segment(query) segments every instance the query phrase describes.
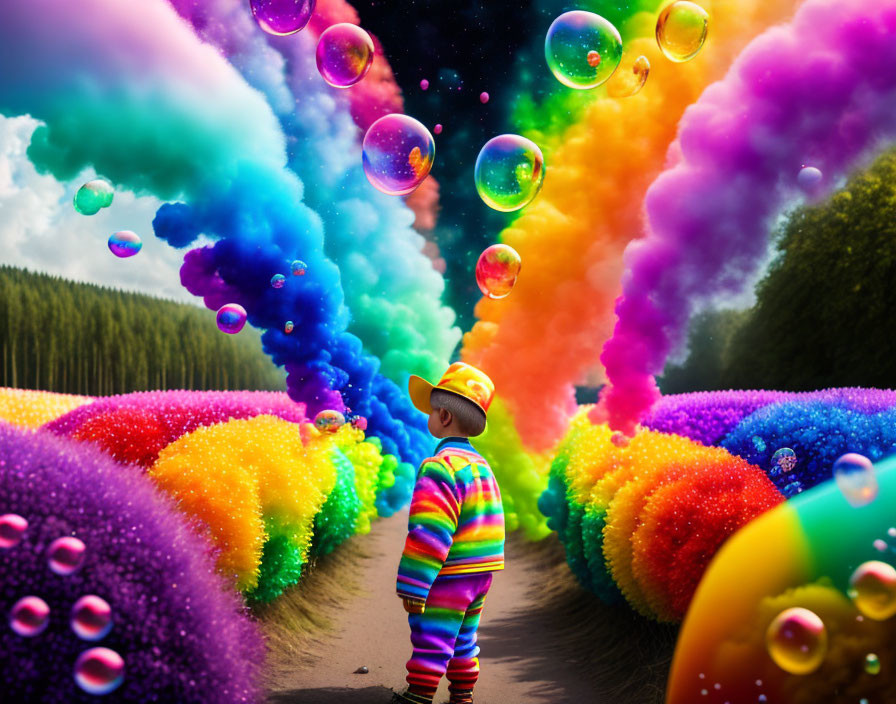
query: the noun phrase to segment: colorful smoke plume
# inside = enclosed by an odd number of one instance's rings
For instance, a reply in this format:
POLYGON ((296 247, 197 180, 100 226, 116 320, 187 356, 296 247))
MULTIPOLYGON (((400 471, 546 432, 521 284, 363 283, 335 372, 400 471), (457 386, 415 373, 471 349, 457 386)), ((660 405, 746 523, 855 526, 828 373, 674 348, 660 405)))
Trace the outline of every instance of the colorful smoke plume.
POLYGON ((893 111, 896 106, 896 27, 896 6, 888 2, 853 0, 835 5, 823 0, 804 2, 791 24, 773 28, 751 42, 722 81, 711 86, 683 117, 668 169, 654 181, 645 198, 647 225, 644 237, 626 247, 623 292, 616 305, 618 323, 601 356, 611 387, 604 394, 595 418, 608 418, 612 427, 630 434, 659 396, 653 375, 660 373, 669 355, 683 344, 689 315, 715 295, 739 293, 752 278, 765 253, 770 222, 797 192, 797 177, 803 164, 811 163, 821 169, 828 192, 845 173, 896 133, 893 111))

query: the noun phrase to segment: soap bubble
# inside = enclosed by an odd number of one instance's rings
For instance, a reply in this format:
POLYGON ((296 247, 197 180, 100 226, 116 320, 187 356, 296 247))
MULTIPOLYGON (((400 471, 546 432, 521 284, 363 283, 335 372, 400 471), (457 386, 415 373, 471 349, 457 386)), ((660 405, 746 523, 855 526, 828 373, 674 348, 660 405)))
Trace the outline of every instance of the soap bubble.
POLYGON ((589 89, 601 85, 611 76, 618 66, 622 53, 622 40, 616 28, 608 21, 597 14, 580 10, 572 10, 555 18, 548 31, 545 42, 545 55, 549 69, 559 81, 570 88, 589 89))
POLYGON ((80 539, 70 536, 66 536, 54 540, 50 545, 48 551, 48 565, 54 573, 64 576, 72 574, 80 568, 85 556, 86 546, 80 539))
POLYGON ((78 599, 72 607, 70 622, 71 627, 75 634, 82 639, 90 641, 98 641, 107 635, 113 626, 111 608, 105 600, 95 595, 87 595, 78 599))
POLYGON ((304 261, 298 260, 294 260, 291 264, 291 269, 292 275, 297 276, 301 276, 305 275, 307 266, 304 261))
POLYGON ((278 273, 278 274, 273 275, 270 281, 271 286, 276 289, 280 289, 284 286, 286 278, 284 275, 278 273))
POLYGON ((303 29, 309 21, 313 13, 315 5, 315 0, 250 0, 251 9, 257 23, 261 29, 270 34, 280 36, 290 35, 303 29))
POLYGON ((864 563, 855 570, 850 579, 850 587, 849 594, 858 610, 865 616, 878 621, 884 621, 896 614, 896 570, 889 564, 881 561, 873 560, 864 563))
POLYGON ((702 7, 686 0, 679 0, 666 6, 658 17, 656 27, 656 38, 660 49, 666 57, 675 62, 685 62, 695 57, 703 47, 707 36, 709 15, 702 7))
POLYGON ((116 689, 122 684, 124 677, 124 661, 118 653, 110 649, 102 647, 95 647, 82 652, 77 659, 74 668, 74 678, 79 687, 89 694, 98 695, 108 694, 116 689))
POLYGON ((879 539, 875 539, 872 544, 875 549, 880 552, 886 552, 888 549, 888 545, 885 540, 879 539))
POLYGON ((824 623, 814 612, 804 608, 796 607, 781 612, 770 624, 766 633, 766 645, 770 656, 779 667, 789 673, 799 675, 809 674, 820 666, 826 654, 828 639, 824 623))
POLYGON ((757 436, 753 436, 751 440, 755 449, 759 452, 764 452, 767 448, 765 441, 761 437, 757 436))
POLYGON ((486 92, 482 92, 479 97, 482 104, 485 104, 489 102, 490 97, 488 93, 486 92))
POLYGON ((10 513, 8 514, 0 515, 0 548, 8 549, 14 547, 21 541, 28 526, 27 520, 18 514, 10 513))
POLYGON ((425 91, 428 90, 430 84, 428 80, 423 78, 420 82, 420 88, 425 91))
POLYGON ((101 209, 107 207, 113 202, 114 190, 111 184, 103 179, 94 179, 81 186, 74 196, 74 207, 77 212, 84 215, 92 215, 96 213, 101 209))
POLYGON ((246 323, 247 313, 245 309, 239 304, 232 303, 223 305, 217 312, 216 317, 217 325, 221 331, 230 334, 236 334, 240 332, 246 323))
POLYGON ((788 473, 794 469, 798 461, 794 450, 785 447, 777 450, 772 456, 771 465, 772 472, 776 474, 779 472, 788 473))
POLYGON ((877 655, 873 653, 868 653, 865 658, 864 668, 867 673, 871 675, 876 675, 880 673, 881 667, 880 661, 877 655))
POLYGON ((351 425, 355 428, 364 431, 366 430, 368 426, 367 419, 362 416, 356 416, 351 419, 351 425))
POLYGON ((322 432, 334 432, 345 423, 345 417, 341 412, 334 410, 324 410, 315 415, 314 424, 317 429, 322 432))
POLYGON ((509 295, 515 283, 521 268, 521 259, 519 254, 510 246, 503 244, 496 244, 485 249, 481 254, 477 262, 475 273, 477 283, 483 294, 492 299, 501 299, 509 295))
POLYGON ((629 438, 623 433, 619 431, 615 431, 611 436, 611 440, 612 444, 618 448, 623 448, 627 447, 630 443, 629 438))
POLYGON ((110 251, 116 256, 120 258, 127 258, 135 255, 142 249, 142 240, 137 234, 131 231, 124 230, 115 233, 110 236, 107 243, 110 251))
POLYGON ((290 334, 294 329, 294 325, 293 321, 287 321, 284 326, 284 331, 286 334, 290 334))
POLYGON ((846 500, 854 507, 860 507, 871 503, 876 497, 878 493, 878 484, 872 463, 868 458, 856 453, 847 453, 835 461, 833 468, 833 474, 837 485, 846 500))
POLYGON ((798 185, 806 192, 811 193, 815 191, 820 185, 823 179, 823 174, 818 168, 810 166, 803 166, 797 176, 798 185))
POLYGON ((432 136, 423 124, 411 117, 401 114, 390 114, 376 120, 367 131, 362 143, 364 172, 372 185, 382 192, 391 195, 405 195, 416 189, 429 173, 435 156, 435 144, 432 136))
POLYGON ((50 608, 44 600, 36 596, 27 596, 20 599, 13 605, 9 615, 9 624, 13 631, 24 637, 35 637, 45 630, 49 622, 50 608))
POLYGON ((640 55, 632 61, 629 57, 623 57, 619 67, 607 83, 607 92, 610 97, 619 98, 635 96, 646 83, 650 70, 650 63, 646 56, 640 55))
POLYGON ((479 195, 488 206, 498 211, 509 212, 521 209, 533 200, 542 187, 545 171, 543 154, 535 143, 518 135, 506 134, 492 138, 482 148, 477 158, 474 170, 474 180, 479 195))
POLYGON ((436 124, 433 129, 433 133, 437 135, 442 133, 443 127, 441 124, 436 124))
POLYGON ((368 33, 357 25, 349 23, 340 23, 328 27, 320 36, 316 51, 316 59, 318 70, 325 81, 333 87, 344 88, 352 86, 362 80, 371 68, 374 56, 374 44, 368 33))

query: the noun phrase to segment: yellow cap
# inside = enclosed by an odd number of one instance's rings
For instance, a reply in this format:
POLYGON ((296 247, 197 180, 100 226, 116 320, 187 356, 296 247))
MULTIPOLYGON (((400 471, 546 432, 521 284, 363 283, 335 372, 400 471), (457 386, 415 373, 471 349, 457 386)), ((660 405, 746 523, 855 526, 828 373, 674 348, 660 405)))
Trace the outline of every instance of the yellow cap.
POLYGON ((438 383, 434 385, 419 376, 411 375, 409 379, 409 393, 414 406, 419 410, 427 414, 431 413, 430 394, 433 389, 438 389, 457 394, 472 402, 486 414, 495 394, 494 384, 486 374, 477 368, 462 362, 457 362, 450 365, 438 383))

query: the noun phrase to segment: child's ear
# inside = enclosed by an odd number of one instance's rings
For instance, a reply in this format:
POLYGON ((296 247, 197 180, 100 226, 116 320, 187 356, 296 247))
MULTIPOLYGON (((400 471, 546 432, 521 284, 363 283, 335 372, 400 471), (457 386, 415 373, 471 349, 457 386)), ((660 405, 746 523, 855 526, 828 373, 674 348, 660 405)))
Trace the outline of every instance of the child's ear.
POLYGON ((451 412, 444 408, 439 409, 439 420, 443 427, 450 425, 453 419, 451 412))

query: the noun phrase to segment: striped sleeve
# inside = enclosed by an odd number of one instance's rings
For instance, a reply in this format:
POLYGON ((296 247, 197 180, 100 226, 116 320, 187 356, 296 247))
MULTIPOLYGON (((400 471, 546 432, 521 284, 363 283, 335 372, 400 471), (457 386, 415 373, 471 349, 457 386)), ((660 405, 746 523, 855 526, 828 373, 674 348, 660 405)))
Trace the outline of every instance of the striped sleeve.
POLYGON ((414 490, 411 504, 408 535, 398 569, 397 594, 404 598, 425 601, 432 585, 447 558, 457 528, 460 506, 453 474, 443 463, 436 461, 426 461, 421 467, 414 490))

